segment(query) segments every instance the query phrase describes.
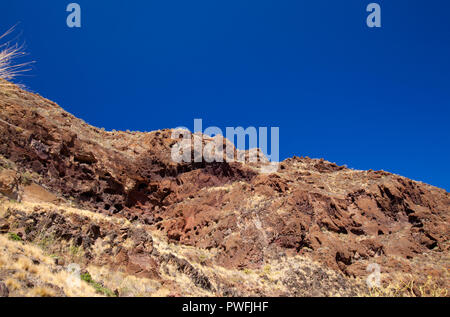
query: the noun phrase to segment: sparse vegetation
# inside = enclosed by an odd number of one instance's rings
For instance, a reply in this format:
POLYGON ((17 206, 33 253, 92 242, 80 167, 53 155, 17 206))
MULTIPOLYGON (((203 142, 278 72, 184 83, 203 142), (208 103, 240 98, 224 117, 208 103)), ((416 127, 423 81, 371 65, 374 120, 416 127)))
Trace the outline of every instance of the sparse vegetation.
POLYGON ((205 264, 207 259, 207 256, 204 254, 200 254, 198 258, 199 258, 199 262, 202 264, 205 264))
POLYGON ((0 275, 7 276, 4 282, 8 288, 11 296, 41 297, 52 296, 97 296, 94 288, 90 284, 83 285, 79 288, 74 288, 69 282, 70 274, 65 270, 58 269, 54 263, 53 259, 47 256, 37 247, 29 244, 12 241, 7 235, 0 235, 0 275))
POLYGON ((426 282, 419 282, 415 280, 411 277, 405 280, 401 280, 390 284, 384 287, 376 288, 378 287, 370 288, 367 296, 372 297, 446 297, 448 294, 448 290, 440 285, 434 280, 432 276, 428 276, 426 282))
MULTIPOLYGON (((20 268, 5 282, 13 293, 28 296, 78 296, 82 295, 95 296, 221 296, 217 289, 207 290, 198 285, 199 278, 211 281, 214 288, 221 283, 226 283, 227 294, 235 294, 281 296, 288 294, 299 296, 356 296, 361 293, 365 296, 448 296, 447 291, 442 283, 428 282, 419 283, 415 281, 395 284, 379 289, 372 289, 368 293, 364 281, 348 281, 336 272, 325 267, 303 256, 286 257, 281 255, 279 259, 267 259, 263 266, 240 269, 226 268, 214 263, 213 259, 217 256, 217 250, 201 249, 176 243, 169 242, 163 232, 151 230, 154 248, 160 256, 159 261, 166 255, 173 256, 185 265, 183 270, 174 262, 161 262, 158 273, 161 280, 136 276, 124 270, 113 268, 107 264, 111 260, 105 251, 115 254, 117 247, 111 247, 114 237, 108 236, 98 238, 91 248, 77 245, 72 237, 65 240, 52 234, 53 230, 45 230, 37 233, 32 243, 44 249, 45 257, 34 251, 34 247, 24 242, 16 243, 6 235, 2 237, 22 249, 20 256, 8 256, 7 260, 0 259, 0 274, 5 262, 9 261, 20 268), (83 269, 81 274, 83 294, 61 278, 67 276, 66 267, 70 263, 76 263, 83 269), (45 282, 27 288, 27 280, 39 278, 45 282), (105 265, 99 265, 96 259, 101 259, 105 265), (316 285, 312 290, 310 285, 316 285)), ((40 220, 36 216, 54 211, 65 218, 62 222, 68 225, 75 219, 79 222, 82 218, 85 224, 79 223, 81 232, 85 235, 89 225, 94 224, 106 228, 127 228, 134 225, 127 220, 64 206, 59 206, 49 203, 18 203, 13 205, 6 202, 2 207, 8 215, 13 215, 9 224, 14 224, 14 213, 25 215, 30 218, 40 220)), ((135 247, 135 239, 129 235, 124 241, 120 242, 120 247, 129 250, 135 247)), ((26 226, 12 226, 9 230, 20 233, 25 228, 27 242, 29 235, 26 226)), ((0 253, 4 251, 0 235, 0 253)), ((147 230, 151 229, 143 225, 138 225, 147 230)))
POLYGON ((22 184, 27 186, 31 184, 33 181, 33 176, 32 174, 28 172, 24 172, 23 174, 22 172, 21 178, 21 182, 22 184))
POLYGON ((75 256, 79 255, 80 251, 80 247, 75 245, 71 245, 70 247, 70 251, 71 255, 75 256))
POLYGON ((15 233, 11 233, 10 231, 9 235, 9 239, 13 241, 22 241, 22 238, 15 233))
POLYGON ((2 168, 9 169, 13 169, 15 168, 15 164, 1 155, 0 156, 0 167, 2 168))
POLYGON ((89 272, 87 272, 80 275, 81 279, 89 284, 100 294, 102 294, 108 297, 115 297, 116 295, 112 291, 107 288, 106 288, 99 283, 95 282, 89 272))
POLYGON ((54 236, 50 234, 41 234, 41 236, 39 240, 37 241, 37 245, 43 249, 45 251, 49 249, 51 249, 50 248, 54 242, 54 236))

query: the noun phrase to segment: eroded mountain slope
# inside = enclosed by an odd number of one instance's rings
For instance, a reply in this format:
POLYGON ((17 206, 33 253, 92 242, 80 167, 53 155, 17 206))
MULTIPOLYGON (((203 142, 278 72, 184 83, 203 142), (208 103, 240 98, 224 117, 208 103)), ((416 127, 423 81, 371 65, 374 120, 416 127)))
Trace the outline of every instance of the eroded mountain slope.
MULTIPOLYGON (((322 160, 295 157, 282 162, 278 171, 270 174, 261 174, 252 164, 230 163, 176 163, 171 160, 171 148, 177 140, 171 140, 171 130, 148 132, 109 132, 93 127, 74 117, 52 102, 13 86, 6 86, 0 90, 0 141, 2 193, 18 201, 38 203, 44 201, 63 206, 69 203, 95 212, 105 217, 145 227, 145 233, 162 235, 168 244, 208 253, 207 261, 202 261, 201 268, 213 267, 238 272, 243 270, 260 271, 278 261, 309 261, 342 276, 358 290, 360 283, 369 274, 365 268, 374 262, 381 266, 384 281, 388 282, 407 274, 422 280, 430 275, 443 289, 448 289, 450 196, 446 191, 382 171, 356 171, 322 160)), ((301 295, 310 294, 325 295, 324 285, 301 284, 298 276, 291 279, 299 286, 275 294, 301 295)), ((220 295, 232 295, 240 291, 237 283, 222 293, 214 277, 208 277, 215 288, 207 291, 220 295)), ((159 272, 158 265, 164 260, 144 250, 149 257, 145 262, 159 272)), ((93 246, 72 236, 66 242, 85 248, 88 253, 93 246)), ((128 272, 125 265, 119 269, 134 276, 138 272, 128 272)), ((75 223, 72 229, 88 225, 75 223)), ((23 239, 33 240, 25 231, 23 239)), ((114 261, 106 260, 114 267, 114 261)), ((161 279, 156 275, 148 278, 161 279)), ((255 294, 245 291, 240 294, 255 294)), ((50 210, 44 210, 47 217, 50 210)))

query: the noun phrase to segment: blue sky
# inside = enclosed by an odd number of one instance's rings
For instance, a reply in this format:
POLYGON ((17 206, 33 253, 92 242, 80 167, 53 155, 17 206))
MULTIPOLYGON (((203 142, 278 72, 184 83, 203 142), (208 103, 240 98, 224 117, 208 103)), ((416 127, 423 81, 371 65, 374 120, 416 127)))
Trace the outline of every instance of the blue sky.
POLYGON ((64 108, 89 123, 107 129, 148 131, 179 126, 193 127, 193 118, 202 118, 204 126, 234 127, 241 126, 280 126, 280 157, 285 158, 295 155, 322 158, 358 169, 382 169, 450 190, 450 17, 450 2, 446 0, 402 0, 376 1, 382 6, 382 29, 369 29, 366 25, 366 5, 373 1, 355 0, 316 0, 312 1, 262 0, 171 0, 123 1, 77 0, 82 9, 82 29, 71 29, 66 26, 66 6, 72 1, 56 0, 13 0, 0 3, 0 29, 5 30, 19 21, 20 40, 26 44, 27 58, 35 61, 32 72, 20 79, 29 89, 57 102, 64 108))

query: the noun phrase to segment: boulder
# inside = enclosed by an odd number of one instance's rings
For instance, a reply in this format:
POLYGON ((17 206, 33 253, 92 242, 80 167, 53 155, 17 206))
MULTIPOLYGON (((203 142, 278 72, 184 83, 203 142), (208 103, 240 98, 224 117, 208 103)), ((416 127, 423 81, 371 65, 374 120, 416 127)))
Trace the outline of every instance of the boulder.
POLYGON ((10 199, 18 200, 19 198, 19 190, 20 178, 18 174, 14 171, 12 170, 3 169, 5 170, 0 170, 0 194, 2 194, 10 199))

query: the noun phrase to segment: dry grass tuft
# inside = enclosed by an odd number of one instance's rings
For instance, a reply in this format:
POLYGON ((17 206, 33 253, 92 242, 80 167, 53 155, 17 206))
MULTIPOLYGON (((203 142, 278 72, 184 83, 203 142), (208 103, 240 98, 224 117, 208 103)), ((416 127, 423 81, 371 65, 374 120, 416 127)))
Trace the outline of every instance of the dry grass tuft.
MULTIPOLYGON (((16 64, 12 63, 16 59, 24 56, 25 54, 23 51, 23 45, 13 44, 9 41, 6 42, 0 45, 0 79, 7 81, 15 79, 18 75, 30 70, 27 66, 29 66, 32 62, 28 62, 16 64)), ((14 31, 14 26, 2 35, 0 35, 0 40, 4 39, 14 31)), ((6 82, 0 81, 0 86, 7 86, 12 84, 6 82)))
POLYGON ((412 278, 404 279, 390 284, 384 287, 377 288, 377 287, 370 289, 367 296, 372 297, 448 297, 448 291, 445 287, 441 287, 433 278, 432 276, 428 276, 427 280, 424 282, 420 282, 416 281, 412 278))

